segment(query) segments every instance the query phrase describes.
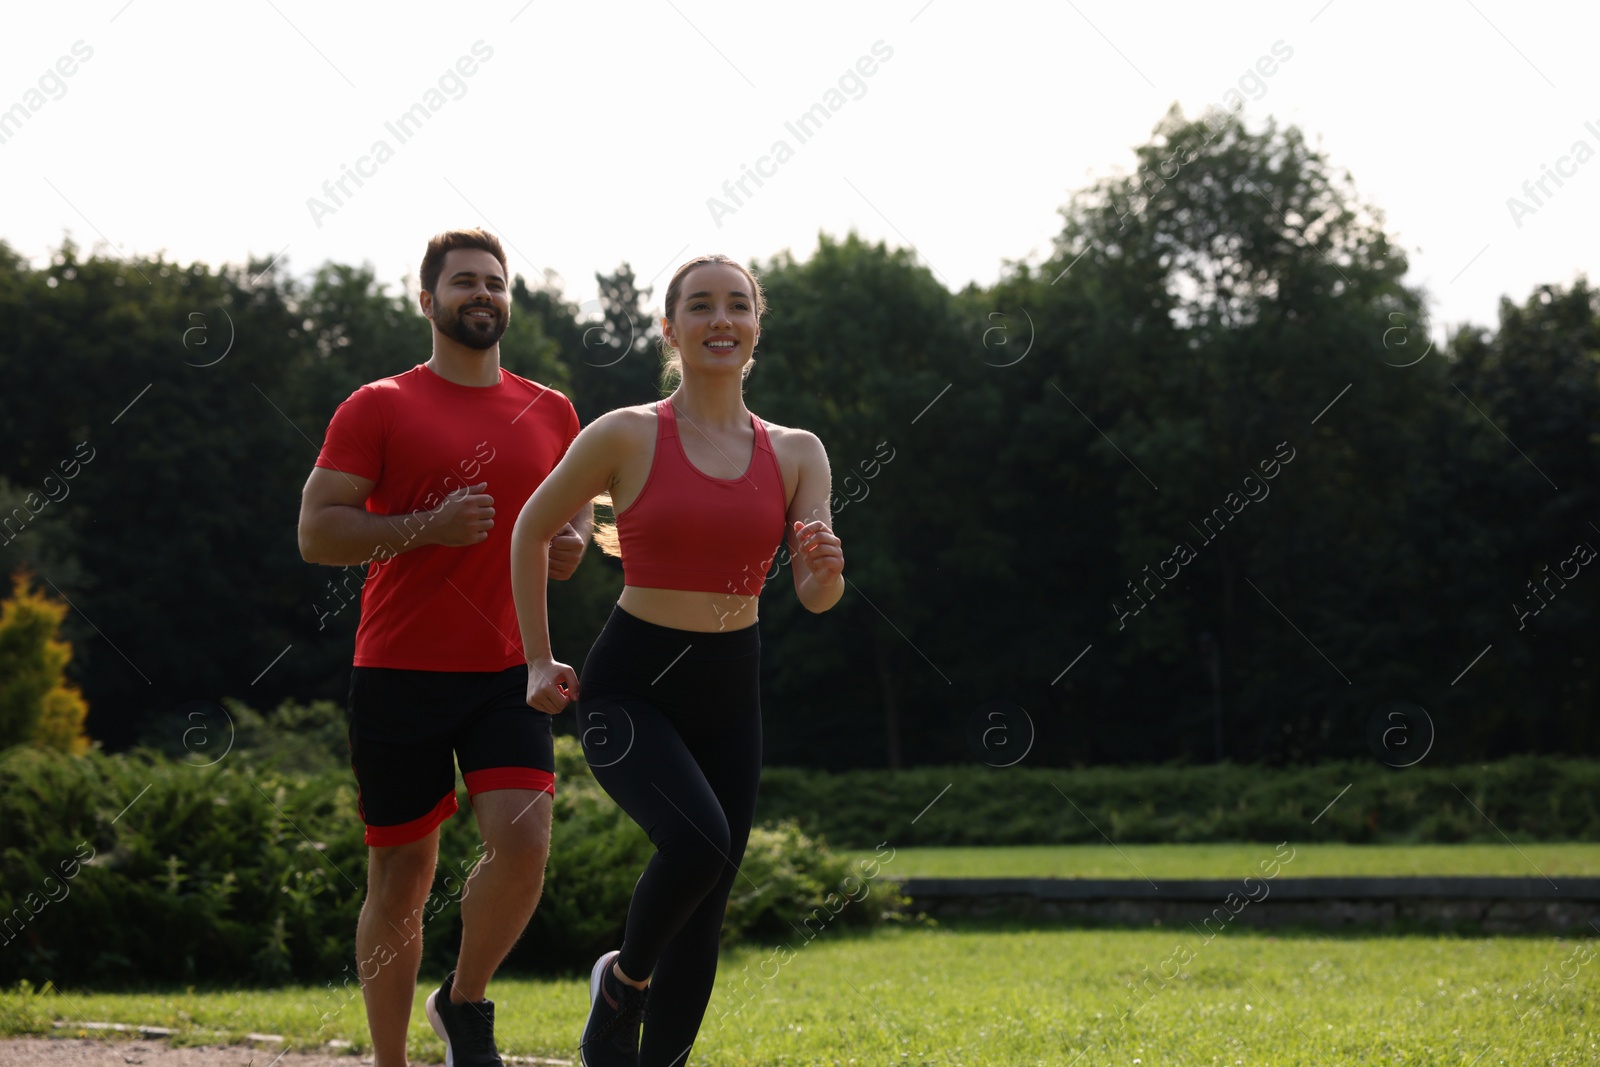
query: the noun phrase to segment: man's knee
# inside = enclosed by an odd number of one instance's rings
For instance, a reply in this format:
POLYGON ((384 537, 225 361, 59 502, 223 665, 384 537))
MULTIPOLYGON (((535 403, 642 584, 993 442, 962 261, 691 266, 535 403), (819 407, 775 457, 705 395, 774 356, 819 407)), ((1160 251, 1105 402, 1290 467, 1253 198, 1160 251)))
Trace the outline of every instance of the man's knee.
POLYGON ((508 877, 523 879, 542 877, 548 858, 550 846, 548 833, 535 834, 498 835, 495 841, 485 841, 483 854, 472 869, 475 876, 478 872, 505 871, 508 877))
POLYGON ((384 907, 411 907, 427 896, 433 879, 436 859, 432 841, 425 840, 401 846, 373 847, 369 853, 368 884, 368 899, 384 907))
POLYGON ((526 874, 527 870, 542 871, 549 854, 551 825, 551 797, 548 793, 520 790, 508 790, 483 794, 473 800, 484 842, 483 854, 478 864, 500 864, 526 874))

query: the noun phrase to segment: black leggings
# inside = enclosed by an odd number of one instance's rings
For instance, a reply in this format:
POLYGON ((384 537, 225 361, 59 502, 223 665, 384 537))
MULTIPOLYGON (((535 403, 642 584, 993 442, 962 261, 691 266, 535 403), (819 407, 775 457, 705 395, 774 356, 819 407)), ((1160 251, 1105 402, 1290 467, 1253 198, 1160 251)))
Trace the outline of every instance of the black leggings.
POLYGON ((645 831, 656 848, 633 892, 618 966, 630 979, 652 978, 649 1008, 640 1046, 640 1067, 683 1064, 696 1036, 714 985, 724 911, 752 825, 760 775, 762 739, 759 700, 759 635, 755 626, 728 632, 704 633, 656 626, 618 608, 614 611, 583 664, 577 713, 585 754, 597 781, 645 831))

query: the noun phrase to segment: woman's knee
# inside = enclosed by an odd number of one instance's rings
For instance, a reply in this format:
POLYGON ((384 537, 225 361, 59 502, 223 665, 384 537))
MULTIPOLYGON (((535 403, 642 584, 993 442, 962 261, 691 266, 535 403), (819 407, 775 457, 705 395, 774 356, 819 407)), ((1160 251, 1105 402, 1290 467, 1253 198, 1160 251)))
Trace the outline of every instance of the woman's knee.
POLYGON ((716 818, 706 817, 696 820, 688 819, 676 823, 658 844, 658 851, 676 866, 702 874, 706 889, 715 883, 730 865, 730 835, 726 820, 719 812, 716 818))

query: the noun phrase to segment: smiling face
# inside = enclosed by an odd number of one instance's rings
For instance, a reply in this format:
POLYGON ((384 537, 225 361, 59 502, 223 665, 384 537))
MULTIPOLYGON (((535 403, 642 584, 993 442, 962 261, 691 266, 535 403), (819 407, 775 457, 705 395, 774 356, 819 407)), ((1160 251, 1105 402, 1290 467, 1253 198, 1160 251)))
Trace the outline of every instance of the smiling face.
POLYGON ((510 300, 504 271, 494 254, 480 249, 456 249, 446 253, 434 293, 422 292, 423 313, 433 320, 435 328, 446 337, 466 347, 481 351, 494 347, 504 334, 509 322, 510 300))
POLYGON ((729 263, 707 263, 694 268, 683 277, 676 305, 662 321, 663 336, 682 359, 685 373, 740 373, 751 358, 760 334, 754 287, 744 271, 729 263))

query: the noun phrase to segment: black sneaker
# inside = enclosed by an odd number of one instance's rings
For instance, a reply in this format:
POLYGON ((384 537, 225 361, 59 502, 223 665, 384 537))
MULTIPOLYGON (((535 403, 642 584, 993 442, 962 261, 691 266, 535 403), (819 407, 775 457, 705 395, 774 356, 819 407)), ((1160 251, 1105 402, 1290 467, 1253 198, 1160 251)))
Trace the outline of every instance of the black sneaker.
POLYGON ((440 988, 429 995, 425 1003, 426 1014, 434 1030, 444 1042, 446 1051, 445 1067, 505 1067, 496 1049, 494 1037, 494 1004, 487 1000, 455 1006, 450 999, 455 972, 451 971, 444 980, 440 988))
POLYGON ((635 1067, 638 1062, 639 1033, 649 991, 634 988, 620 981, 611 969, 620 952, 612 951, 601 956, 592 969, 590 986, 591 1007, 580 1046, 581 1067, 635 1067))

